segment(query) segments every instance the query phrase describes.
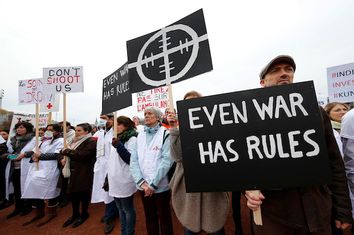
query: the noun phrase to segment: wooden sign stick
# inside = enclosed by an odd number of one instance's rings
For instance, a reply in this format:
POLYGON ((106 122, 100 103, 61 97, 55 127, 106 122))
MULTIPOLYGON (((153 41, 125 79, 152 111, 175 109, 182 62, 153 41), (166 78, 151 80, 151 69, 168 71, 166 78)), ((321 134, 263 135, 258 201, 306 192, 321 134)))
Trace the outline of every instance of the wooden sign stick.
POLYGON ((173 100, 172 87, 171 83, 169 83, 168 86, 168 107, 172 113, 173 111, 174 113, 174 104, 173 100))
POLYGON ((52 112, 48 112, 48 118, 47 123, 50 124, 52 123, 52 112))
POLYGON ((113 137, 116 138, 117 138, 117 112, 114 112, 114 116, 113 131, 113 137))
MULTIPOLYGON (((35 153, 38 154, 39 154, 39 137, 38 139, 39 135, 39 103, 36 103, 35 106, 35 153)), ((39 170, 39 161, 37 161, 36 164, 36 170, 39 170)))
MULTIPOLYGON (((63 129, 64 145, 64 149, 66 149, 68 145, 67 144, 67 133, 66 116, 66 93, 63 93, 63 129)), ((67 161, 67 156, 64 156, 65 161, 67 161)))
MULTIPOLYGON (((253 215, 254 223, 257 225, 263 225, 262 221, 261 208, 260 206, 259 209, 258 209, 254 211, 253 210, 253 215)), ((251 192, 255 195, 259 195, 260 193, 260 191, 258 190, 252 190, 251 192)))

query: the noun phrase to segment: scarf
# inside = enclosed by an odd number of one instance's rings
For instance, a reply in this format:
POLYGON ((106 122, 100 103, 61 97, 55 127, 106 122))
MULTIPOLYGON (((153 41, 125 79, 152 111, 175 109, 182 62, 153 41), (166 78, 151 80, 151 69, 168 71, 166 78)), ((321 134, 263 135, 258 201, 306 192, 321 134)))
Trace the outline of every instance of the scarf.
POLYGON ((18 154, 34 136, 34 133, 27 133, 27 134, 23 136, 17 135, 13 136, 10 141, 11 144, 15 154, 18 154))
POLYGON ((146 126, 144 126, 144 131, 149 134, 153 134, 157 133, 157 132, 161 126, 161 125, 160 121, 159 123, 152 127, 146 126))
POLYGON ((131 129, 128 129, 123 132, 117 136, 120 141, 124 144, 126 142, 132 137, 134 136, 137 137, 138 133, 134 128, 129 128, 131 129))
POLYGON ((341 124, 342 123, 331 120, 331 124, 333 129, 337 130, 339 133, 341 129, 341 124))
POLYGON ((88 134, 76 137, 74 137, 70 145, 70 149, 73 149, 74 150, 87 139, 92 137, 92 135, 93 134, 89 133, 88 134))

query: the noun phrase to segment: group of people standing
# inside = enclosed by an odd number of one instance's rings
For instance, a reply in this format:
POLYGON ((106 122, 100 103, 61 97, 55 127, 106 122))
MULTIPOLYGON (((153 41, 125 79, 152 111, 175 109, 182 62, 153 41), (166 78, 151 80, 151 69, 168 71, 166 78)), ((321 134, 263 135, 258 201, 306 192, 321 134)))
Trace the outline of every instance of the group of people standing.
MULTIPOLYGON (((76 125, 74 134, 65 144, 61 126, 57 124, 48 125, 37 152, 35 146, 33 126, 25 122, 20 122, 15 126, 16 134, 2 150, 1 166, 7 165, 4 175, 8 175, 4 188, 9 189, 9 181, 13 184, 15 199, 15 209, 7 218, 26 213, 35 205, 36 211, 35 216, 24 225, 40 220, 39 227, 56 217, 57 200, 63 180, 68 179, 66 191, 70 193, 72 204, 72 214, 62 226, 78 227, 89 218, 88 208, 90 203, 105 202, 105 210, 101 221, 105 223, 104 232, 109 234, 114 228, 114 219, 119 217, 121 234, 126 235, 135 234, 136 214, 134 203, 134 195, 138 192, 141 196, 145 217, 147 235, 173 235, 173 229, 170 205, 184 228, 184 234, 198 234, 203 231, 208 234, 225 235, 224 227, 230 208, 230 192, 208 192, 186 193, 183 158, 192 157, 182 152, 179 128, 176 111, 167 109, 164 115, 157 107, 149 107, 144 110, 144 127, 125 116, 120 116, 114 121, 114 114, 104 114, 100 116, 103 127, 91 136, 91 126, 86 123, 76 125), (47 213, 44 212, 44 200, 47 200, 47 213), (63 169, 69 170, 65 175, 63 169), (116 129, 112 128, 117 121, 116 129)), ((353 218, 348 188, 354 193, 354 110, 350 111, 345 115, 349 108, 345 103, 327 104, 325 110, 320 108, 321 119, 324 130, 330 164, 332 180, 332 184, 301 188, 292 188, 271 190, 264 190, 256 195, 253 191, 244 191, 249 209, 256 211, 262 205, 263 227, 252 223, 253 233, 257 235, 293 234, 298 235, 323 235, 340 234, 351 225, 353 218)), ((260 73, 260 83, 263 88, 293 83, 296 64, 291 56, 281 55, 270 61, 260 73)), ((241 223, 240 206, 240 192, 232 192, 232 205, 237 235, 243 234, 241 223)), ((200 93, 192 90, 184 95, 184 100, 201 97, 200 93)))
POLYGON ((6 216, 9 219, 20 214, 25 215, 35 208, 34 217, 22 224, 26 226, 38 220, 37 226, 43 226, 57 216, 58 199, 62 183, 63 176, 61 172, 63 166, 70 161, 70 174, 68 182, 68 191, 71 195, 73 213, 76 217, 74 222, 73 227, 79 226, 88 216, 87 210, 90 200, 90 190, 92 186, 93 168, 96 157, 96 141, 91 138, 91 125, 87 123, 83 123, 76 126, 75 131, 75 135, 71 138, 67 148, 64 147, 64 139, 62 135, 62 127, 58 124, 51 124, 47 125, 44 135, 39 142, 39 146, 35 146, 35 136, 32 123, 21 121, 15 125, 15 134, 7 144, 8 150, 1 155, 1 162, 7 162, 5 170, 5 188, 7 200, 9 197, 9 191, 10 187, 9 183, 12 183, 14 195, 15 206, 13 212, 6 216), (82 212, 78 213, 78 208, 81 201, 82 212), (47 202, 47 208, 45 213, 45 199, 47 202))

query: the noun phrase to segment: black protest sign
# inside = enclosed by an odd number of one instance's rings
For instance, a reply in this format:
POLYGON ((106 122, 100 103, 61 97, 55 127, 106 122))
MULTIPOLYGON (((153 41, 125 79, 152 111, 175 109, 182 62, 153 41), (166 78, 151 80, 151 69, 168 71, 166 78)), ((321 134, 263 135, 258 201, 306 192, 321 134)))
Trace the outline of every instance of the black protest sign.
POLYGON ((213 69, 206 28, 202 8, 196 12, 162 29, 134 39, 127 41, 127 46, 130 86, 131 93, 147 90, 177 82, 190 78, 209 71, 213 69))
POLYGON ((113 73, 104 79, 103 80, 102 104, 102 114, 110 113, 127 107, 132 105, 132 99, 131 94, 129 88, 129 82, 128 69, 127 64, 125 64, 122 66, 113 73))
POLYGON ((315 94, 313 82, 291 84, 224 94, 177 102, 186 186, 187 192, 228 191, 251 189, 267 189, 317 185, 328 183, 330 179, 329 164, 322 126, 320 113, 315 94))

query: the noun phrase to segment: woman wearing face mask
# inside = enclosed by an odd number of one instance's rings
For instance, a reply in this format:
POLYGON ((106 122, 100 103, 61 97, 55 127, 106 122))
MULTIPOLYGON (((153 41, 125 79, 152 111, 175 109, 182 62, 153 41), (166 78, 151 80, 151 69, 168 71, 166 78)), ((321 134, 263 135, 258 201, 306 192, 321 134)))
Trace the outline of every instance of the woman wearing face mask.
MULTIPOLYGON (((72 227, 77 227, 86 221, 89 217, 88 208, 90 200, 90 196, 93 180, 93 170, 96 159, 96 140, 92 138, 91 131, 91 125, 87 123, 77 124, 75 131, 75 135, 69 148, 61 150, 61 153, 69 158, 70 164, 70 175, 68 187, 68 191, 71 195, 72 205, 72 216, 67 219, 63 225, 64 228, 72 224, 72 227), (80 203, 81 205, 81 214, 80 211, 80 203)), ((66 159, 62 159, 61 163, 63 167, 66 163, 66 159)))
POLYGON ((112 146, 110 155, 108 159, 108 172, 109 194, 110 196, 114 197, 115 202, 119 212, 119 216, 121 224, 121 235, 130 235, 134 234, 135 228, 136 215, 134 207, 134 194, 137 190, 129 168, 131 152, 136 149, 136 145, 138 133, 135 128, 135 123, 130 118, 123 116, 119 116, 117 119, 117 138, 112 140, 112 146))
POLYGON ((104 233, 107 234, 113 231, 114 227, 114 221, 117 216, 118 218, 118 211, 114 201, 114 198, 110 196, 104 186, 106 180, 108 165, 108 158, 111 152, 113 132, 113 127, 114 116, 113 112, 108 114, 103 114, 100 116, 99 127, 104 127, 95 133, 94 137, 97 137, 97 151, 96 160, 94 168, 94 176, 93 187, 92 192, 91 203, 96 203, 105 202, 105 209, 104 214, 100 221, 104 223, 104 233))
POLYGON ((145 124, 144 131, 139 133, 137 141, 137 148, 131 153, 130 168, 132 175, 137 186, 140 191, 143 204, 148 235, 154 235, 158 234, 165 235, 173 235, 173 229, 170 208, 170 198, 171 196, 168 179, 168 173, 172 165, 172 162, 170 156, 170 146, 168 130, 161 125, 160 121, 163 113, 156 107, 149 107, 144 110, 144 116, 145 124))
POLYGON ((33 152, 26 154, 31 156, 31 164, 25 184, 24 192, 22 196, 24 198, 34 199, 32 201, 36 206, 36 212, 34 217, 23 225, 27 225, 45 216, 44 210, 45 206, 44 200, 48 199, 47 211, 46 216, 37 226, 42 226, 57 216, 56 210, 58 205, 57 198, 59 196, 60 190, 57 186, 59 177, 58 161, 59 157, 59 153, 64 144, 64 140, 61 134, 61 127, 57 124, 48 124, 43 139, 39 146, 39 153, 33 152))
MULTIPOLYGON (((31 205, 25 200, 21 198, 21 191, 23 194, 24 185, 29 167, 29 159, 24 159, 26 151, 29 151, 33 149, 35 145, 35 140, 33 130, 33 125, 28 122, 19 122, 14 127, 16 134, 10 140, 8 148, 13 150, 9 156, 11 168, 10 173, 10 180, 12 181, 14 188, 15 204, 15 208, 13 212, 7 215, 7 220, 19 214, 24 215, 28 214, 31 210, 31 205)), ((6 189, 8 189, 8 185, 7 183, 6 189)), ((8 180, 5 182, 9 182, 8 180)))

